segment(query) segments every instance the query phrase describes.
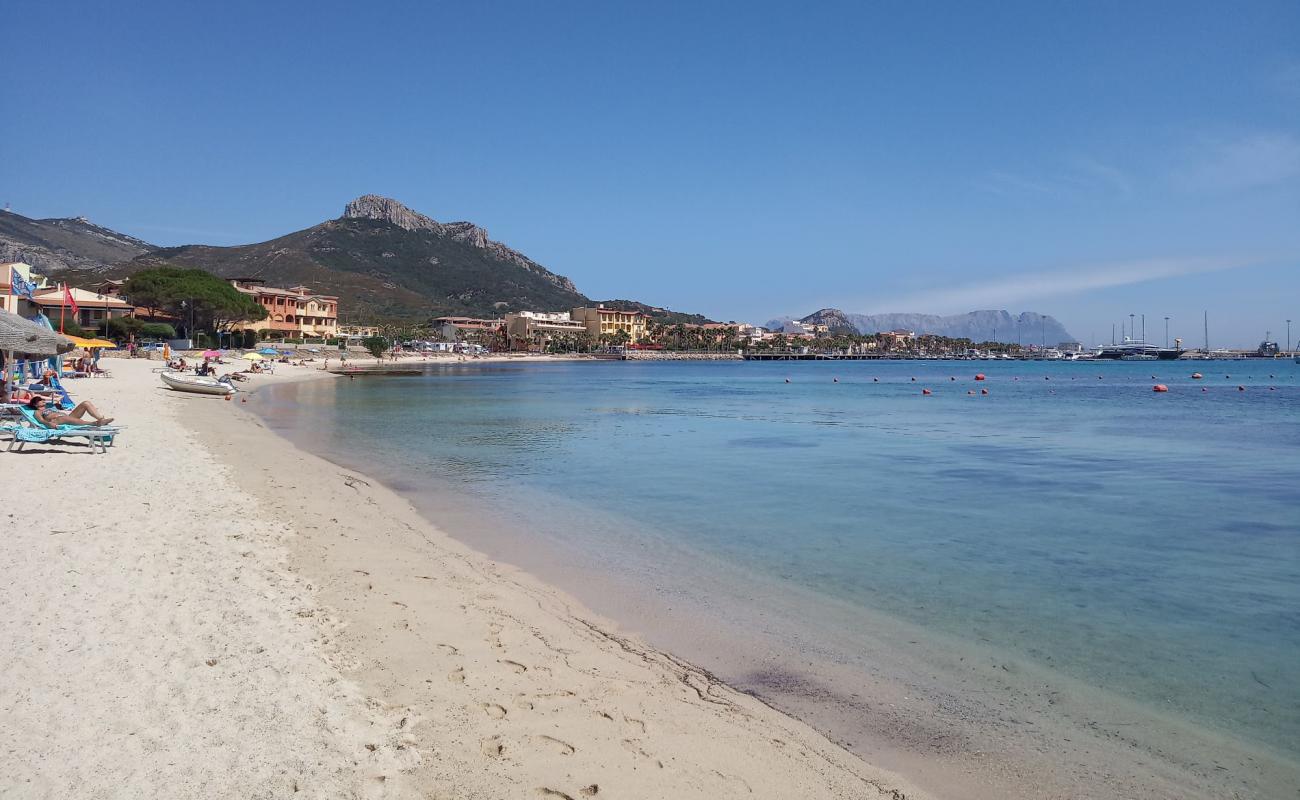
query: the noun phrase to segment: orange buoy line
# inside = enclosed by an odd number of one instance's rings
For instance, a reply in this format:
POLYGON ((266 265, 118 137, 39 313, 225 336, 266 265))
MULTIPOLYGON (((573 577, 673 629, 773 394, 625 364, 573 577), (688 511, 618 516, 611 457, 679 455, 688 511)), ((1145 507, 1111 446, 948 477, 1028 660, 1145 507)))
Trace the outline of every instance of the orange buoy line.
POLYGON ((1165 393, 1169 391, 1168 385, 1162 384, 1157 384, 1153 386, 1153 392, 1160 393, 1165 393))

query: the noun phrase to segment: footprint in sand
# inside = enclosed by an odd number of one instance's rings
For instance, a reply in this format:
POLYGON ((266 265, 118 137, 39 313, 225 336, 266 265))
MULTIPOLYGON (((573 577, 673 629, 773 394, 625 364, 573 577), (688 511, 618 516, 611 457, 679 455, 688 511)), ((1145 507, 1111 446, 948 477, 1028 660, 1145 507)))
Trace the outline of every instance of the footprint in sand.
POLYGON ((576 800, 572 796, 560 791, 542 787, 535 791, 536 796, 545 800, 576 800))
POLYGON ((501 719, 507 716, 507 711, 503 706, 492 703, 483 703, 481 706, 486 714, 493 719, 501 719))
POLYGON ((561 740, 545 735, 534 736, 534 741, 562 755, 571 755, 577 751, 575 747, 561 740))
POLYGON ((492 736, 481 741, 481 749, 484 754, 491 758, 499 758, 504 756, 506 748, 504 743, 499 736, 492 736))
POLYGON ((522 694, 515 697, 514 704, 517 708, 525 710, 533 710, 535 707, 533 703, 525 698, 527 696, 522 694))
POLYGON ((440 643, 435 646, 445 654, 453 656, 459 655, 459 649, 453 645, 440 643))
POLYGON ((457 667, 448 674, 447 678, 450 682, 457 683, 465 683, 465 672, 463 667, 457 667))
POLYGON ((527 671, 528 667, 521 663, 507 659, 502 659, 497 662, 508 666, 517 673, 522 673, 527 671))

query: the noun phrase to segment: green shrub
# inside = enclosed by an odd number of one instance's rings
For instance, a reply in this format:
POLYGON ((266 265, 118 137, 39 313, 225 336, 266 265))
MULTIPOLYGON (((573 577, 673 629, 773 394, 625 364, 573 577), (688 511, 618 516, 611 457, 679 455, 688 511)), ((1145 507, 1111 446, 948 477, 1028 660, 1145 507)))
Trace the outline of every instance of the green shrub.
POLYGON ((173 339, 177 338, 177 334, 173 326, 165 323, 143 323, 139 329, 139 333, 143 336, 151 338, 166 339, 173 339))
POLYGON ((371 355, 378 359, 382 357, 389 345, 386 338, 380 336, 366 337, 361 343, 371 355))

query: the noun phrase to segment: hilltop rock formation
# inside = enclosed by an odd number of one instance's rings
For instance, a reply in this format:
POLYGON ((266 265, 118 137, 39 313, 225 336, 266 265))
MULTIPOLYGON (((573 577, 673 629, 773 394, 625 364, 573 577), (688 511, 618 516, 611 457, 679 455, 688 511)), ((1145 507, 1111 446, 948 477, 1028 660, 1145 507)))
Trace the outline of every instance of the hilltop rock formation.
POLYGON ((512 264, 540 276, 566 291, 577 293, 577 288, 568 278, 552 273, 522 254, 500 243, 490 240, 485 229, 467 221, 441 223, 427 216, 412 210, 397 200, 377 195, 363 195, 348 203, 345 208, 343 219, 366 219, 386 222, 408 231, 427 231, 476 248, 488 251, 493 257, 512 264))

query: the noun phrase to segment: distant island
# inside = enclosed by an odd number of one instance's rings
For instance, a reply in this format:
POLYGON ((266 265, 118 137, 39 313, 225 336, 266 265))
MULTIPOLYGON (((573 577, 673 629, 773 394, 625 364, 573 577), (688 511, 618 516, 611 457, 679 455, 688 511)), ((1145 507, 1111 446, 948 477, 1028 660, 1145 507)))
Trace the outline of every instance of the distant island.
POLYGON ((801 318, 776 318, 767 322, 764 327, 779 331, 794 323, 798 326, 826 326, 830 332, 865 335, 901 330, 923 335, 933 335, 956 339, 967 339, 973 342, 996 342, 1010 344, 1045 344, 1050 347, 1060 343, 1078 341, 1054 317, 1029 311, 1014 315, 1004 310, 982 310, 947 316, 917 313, 855 314, 832 308, 825 308, 801 318))

